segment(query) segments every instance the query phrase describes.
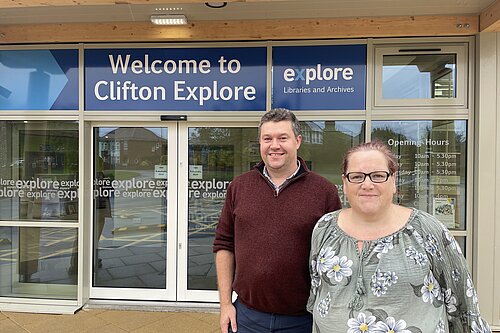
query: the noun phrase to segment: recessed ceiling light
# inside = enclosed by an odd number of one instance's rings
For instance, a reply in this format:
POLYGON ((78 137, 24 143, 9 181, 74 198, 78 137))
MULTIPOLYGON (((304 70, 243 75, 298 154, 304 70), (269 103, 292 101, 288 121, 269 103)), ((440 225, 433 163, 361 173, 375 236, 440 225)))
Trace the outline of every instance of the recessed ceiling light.
POLYGON ((205 4, 207 7, 214 8, 222 8, 226 6, 227 6, 227 2, 205 2, 205 4))
POLYGON ((157 15, 151 15, 150 19, 153 24, 158 25, 185 25, 188 23, 185 15, 177 14, 159 14, 157 15))
POLYGON ((184 9, 181 7, 159 7, 155 8, 155 11, 181 11, 184 9))

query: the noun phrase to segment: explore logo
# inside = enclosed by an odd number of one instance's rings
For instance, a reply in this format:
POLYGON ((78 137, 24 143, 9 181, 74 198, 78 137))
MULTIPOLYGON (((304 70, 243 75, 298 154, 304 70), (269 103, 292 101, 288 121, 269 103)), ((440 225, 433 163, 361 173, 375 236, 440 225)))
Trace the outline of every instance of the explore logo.
POLYGON ((352 79, 354 74, 354 70, 350 67, 324 67, 320 64, 318 64, 314 67, 306 68, 286 68, 283 72, 283 79, 288 82, 299 81, 305 81, 305 84, 308 85, 313 81, 336 81, 340 79, 348 81, 352 79))

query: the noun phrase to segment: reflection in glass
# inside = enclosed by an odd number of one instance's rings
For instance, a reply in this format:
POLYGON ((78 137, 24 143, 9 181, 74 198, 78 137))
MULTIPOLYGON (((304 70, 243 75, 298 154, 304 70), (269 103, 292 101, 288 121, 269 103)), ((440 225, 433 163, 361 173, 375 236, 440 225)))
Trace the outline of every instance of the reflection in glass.
MULTIPOLYGON (((78 124, 73 121, 0 121, 0 221, 17 221, 21 224, 26 221, 78 222, 78 124)), ((0 254, 2 279, 0 283, 2 290, 1 294, 19 297, 76 297, 76 289, 40 287, 49 284, 76 284, 78 242, 76 238, 76 229, 3 227, 0 239, 2 250, 0 254), (36 288, 30 287, 33 283, 37 284, 36 288), (48 288, 52 291, 44 291, 43 288, 48 288)))
POLYGON ((101 287, 148 288, 166 288, 167 193, 167 162, 168 142, 167 128, 115 127, 115 128, 94 128, 94 232, 93 285, 101 287))
POLYGON ((434 215, 450 229, 465 229, 466 178, 467 146, 467 122, 463 120, 427 120, 423 121, 372 121, 372 138, 381 140, 389 144, 399 160, 400 169, 397 176, 397 202, 406 206, 418 208, 434 215))
MULTIPOLYGON (((261 160, 259 143, 257 137, 257 128, 191 127, 189 131, 189 136, 188 225, 188 289, 207 290, 213 290, 217 289, 214 256, 212 252, 212 247, 215 230, 224 201, 229 183, 233 178, 249 170, 261 160)), ((364 142, 364 121, 312 121, 301 123, 303 140, 298 156, 302 156, 310 168, 339 186, 339 193, 343 199, 341 177, 341 162, 345 151, 354 145, 364 142)))
POLYGON ((259 144, 257 138, 257 128, 240 128, 198 127, 189 129, 189 147, 188 153, 189 165, 188 200, 188 289, 209 290, 216 289, 216 276, 214 258, 212 251, 212 246, 215 230, 224 201, 228 184, 234 177, 247 171, 260 161, 259 144))
POLYGON ((78 123, 65 121, 0 121, 0 220, 15 221, 78 221, 78 123))
POLYGON ((466 256, 466 237, 460 236, 454 236, 455 239, 460 247, 461 250, 464 256, 466 256))
POLYGON ((405 99, 456 98, 456 54, 444 54, 422 55, 410 54, 408 55, 387 55, 383 56, 383 78, 382 93, 384 99, 405 99))
POLYGON ((72 228, 0 227, 0 296, 7 297, 76 299, 77 293, 77 271, 71 268, 77 260, 77 248, 73 245, 77 243, 77 228, 72 228))
POLYGON ((309 121, 305 122, 301 122, 301 127, 303 138, 301 146, 299 150, 299 155, 304 159, 311 170, 326 178, 337 185, 342 204, 345 206, 348 204, 343 192, 342 177, 341 167, 344 154, 348 149, 365 141, 365 125, 364 121, 309 121))

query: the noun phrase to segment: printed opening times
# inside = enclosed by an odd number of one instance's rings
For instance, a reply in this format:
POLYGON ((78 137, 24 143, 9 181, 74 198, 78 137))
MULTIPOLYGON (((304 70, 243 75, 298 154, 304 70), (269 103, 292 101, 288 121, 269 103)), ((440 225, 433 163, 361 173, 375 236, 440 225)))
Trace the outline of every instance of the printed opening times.
POLYGON ((419 201, 423 199, 428 200, 432 198, 445 198, 449 196, 455 197, 461 194, 460 185, 463 183, 465 175, 465 169, 462 165, 461 154, 458 147, 451 148, 450 146, 435 145, 428 148, 424 151, 405 151, 400 151, 399 159, 400 167, 400 171, 398 172, 400 189, 399 198, 403 200, 408 200, 415 199, 419 201), (454 151, 442 151, 444 150, 456 150, 454 151))
POLYGON ((423 120, 421 121, 376 121, 371 124, 376 127, 374 137, 379 137, 386 141, 396 155, 399 165, 399 170, 397 174, 397 201, 404 205, 424 210, 433 215, 450 228, 461 229, 465 227, 465 212, 467 173, 467 140, 466 121, 460 120, 423 120))
POLYGON ((415 170, 415 174, 421 174, 419 175, 428 174, 434 175, 441 176, 455 176, 460 173, 456 170, 459 166, 460 152, 430 152, 426 153, 414 153, 415 160, 414 164, 415 170))

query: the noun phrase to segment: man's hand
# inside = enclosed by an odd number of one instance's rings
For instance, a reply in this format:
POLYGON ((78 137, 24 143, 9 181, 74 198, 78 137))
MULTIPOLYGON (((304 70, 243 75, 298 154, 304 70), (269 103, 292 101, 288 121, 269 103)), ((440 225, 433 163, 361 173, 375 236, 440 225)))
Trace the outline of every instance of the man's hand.
POLYGON ((237 332, 236 314, 236 310, 233 304, 222 305, 221 303, 220 308, 220 323, 221 333, 228 333, 228 328, 230 324, 233 332, 237 332))

